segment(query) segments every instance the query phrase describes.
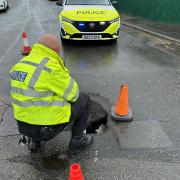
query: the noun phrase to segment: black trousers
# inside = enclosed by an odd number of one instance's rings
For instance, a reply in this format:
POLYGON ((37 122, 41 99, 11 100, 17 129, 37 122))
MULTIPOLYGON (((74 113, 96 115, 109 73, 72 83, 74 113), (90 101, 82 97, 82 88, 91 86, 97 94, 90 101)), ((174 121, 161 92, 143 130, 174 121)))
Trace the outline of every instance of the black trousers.
POLYGON ((18 128, 20 133, 25 135, 36 140, 41 141, 45 141, 49 140, 53 138, 57 135, 62 131, 63 131, 65 127, 72 123, 72 136, 82 136, 84 130, 85 130, 87 126, 87 122, 89 114, 89 108, 90 100, 89 96, 81 92, 77 101, 73 103, 71 103, 71 114, 70 121, 67 123, 56 125, 47 126, 37 125, 33 125, 26 123, 17 120, 18 128))

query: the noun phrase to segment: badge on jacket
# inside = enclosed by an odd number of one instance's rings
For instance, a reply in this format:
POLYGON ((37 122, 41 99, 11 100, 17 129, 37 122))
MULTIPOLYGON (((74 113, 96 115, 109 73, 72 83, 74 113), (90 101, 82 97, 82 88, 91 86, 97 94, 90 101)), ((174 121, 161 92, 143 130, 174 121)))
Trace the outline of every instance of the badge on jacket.
POLYGON ((28 73, 26 72, 18 71, 14 71, 10 74, 10 78, 13 80, 15 80, 19 81, 24 82, 28 73))

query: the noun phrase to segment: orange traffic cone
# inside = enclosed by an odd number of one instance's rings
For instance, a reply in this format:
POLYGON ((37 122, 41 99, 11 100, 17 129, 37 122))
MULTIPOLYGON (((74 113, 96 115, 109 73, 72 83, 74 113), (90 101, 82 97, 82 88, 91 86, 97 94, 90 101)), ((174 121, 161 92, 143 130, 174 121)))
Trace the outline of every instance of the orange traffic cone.
POLYGON ((130 107, 128 105, 128 88, 127 84, 123 84, 120 91, 118 99, 115 105, 111 109, 111 116, 114 120, 121 121, 132 121, 132 111, 130 107))
POLYGON ((31 49, 31 48, 28 42, 27 35, 25 32, 22 32, 23 48, 22 46, 22 55, 28 55, 30 53, 31 49))
POLYGON ((71 165, 70 168, 70 173, 69 180, 84 180, 83 174, 82 173, 81 166, 79 164, 75 163, 71 165))

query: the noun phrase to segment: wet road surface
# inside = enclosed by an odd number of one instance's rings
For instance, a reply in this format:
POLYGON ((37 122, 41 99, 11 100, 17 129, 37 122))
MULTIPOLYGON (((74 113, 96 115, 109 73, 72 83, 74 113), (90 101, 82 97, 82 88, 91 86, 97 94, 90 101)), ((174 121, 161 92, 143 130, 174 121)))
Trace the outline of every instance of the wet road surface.
MULTIPOLYGON (((31 154, 27 151, 27 147, 20 147, 18 144, 19 137, 13 117, 11 108, 7 109, 4 120, 0 125, 0 179, 16 179, 20 180, 37 179, 67 179, 70 164, 74 162, 79 162, 82 166, 85 178, 91 180, 100 179, 104 180, 133 179, 180 179, 180 118, 180 66, 179 45, 122 26, 117 43, 111 42, 91 42, 86 43, 68 42, 62 44, 62 50, 61 54, 64 58, 66 64, 71 70, 73 77, 78 81, 81 91, 89 92, 91 97, 100 104, 108 111, 115 101, 122 83, 127 83, 129 87, 129 103, 133 111, 134 122, 128 123, 120 123, 113 122, 109 117, 108 128, 104 133, 94 135, 95 142, 91 149, 76 156, 69 156, 66 152, 70 136, 70 131, 65 131, 54 139, 46 143, 42 151, 35 155, 31 154)), ((22 31, 26 31, 31 44, 35 43, 40 35, 47 33, 52 33, 59 37, 58 19, 58 15, 60 8, 53 2, 46 0, 19 0, 17 1, 9 0, 10 8, 7 13, 0 13, 0 97, 1 101, 0 111, 9 106, 10 89, 9 82, 9 71, 14 64, 21 58, 21 40, 20 36, 22 31)))

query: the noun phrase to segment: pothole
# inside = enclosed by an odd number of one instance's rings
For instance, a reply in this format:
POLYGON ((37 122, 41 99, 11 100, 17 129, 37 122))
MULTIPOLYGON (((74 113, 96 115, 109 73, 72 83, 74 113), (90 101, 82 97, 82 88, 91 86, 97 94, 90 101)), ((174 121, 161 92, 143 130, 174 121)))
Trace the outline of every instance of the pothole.
POLYGON ((91 100, 89 112, 89 117, 86 130, 86 133, 91 134, 98 133, 102 133, 106 131, 108 127, 108 121, 109 101, 106 99, 102 97, 98 94, 88 93, 89 97, 90 95, 91 100))
MULTIPOLYGON (((89 116, 87 124, 87 127, 84 133, 91 134, 101 133, 105 132, 108 128, 108 122, 109 116, 110 104, 109 100, 103 97, 98 94, 91 93, 87 93, 90 97, 91 98, 89 110, 89 116)), ((70 131, 71 131, 72 125, 71 123, 71 125, 66 127, 65 130, 70 131)))

